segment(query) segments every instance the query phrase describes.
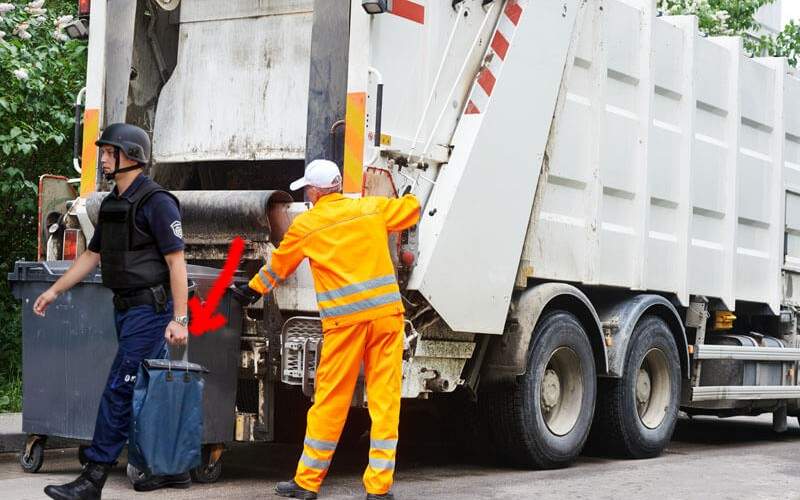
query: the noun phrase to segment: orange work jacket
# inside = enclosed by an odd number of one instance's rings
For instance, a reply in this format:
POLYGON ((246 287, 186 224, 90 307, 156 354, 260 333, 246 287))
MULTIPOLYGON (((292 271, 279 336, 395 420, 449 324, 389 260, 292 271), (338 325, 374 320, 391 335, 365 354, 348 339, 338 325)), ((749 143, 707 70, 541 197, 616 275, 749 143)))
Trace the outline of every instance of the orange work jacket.
POLYGON ((296 217, 276 250, 272 252, 270 261, 250 280, 249 287, 265 295, 292 274, 304 258, 308 258, 311 266, 323 329, 346 326, 404 312, 389 248, 388 233, 406 229, 416 224, 420 216, 420 203, 414 195, 407 195, 397 199, 381 197, 347 198, 340 194, 330 194, 319 199, 312 209, 296 217))

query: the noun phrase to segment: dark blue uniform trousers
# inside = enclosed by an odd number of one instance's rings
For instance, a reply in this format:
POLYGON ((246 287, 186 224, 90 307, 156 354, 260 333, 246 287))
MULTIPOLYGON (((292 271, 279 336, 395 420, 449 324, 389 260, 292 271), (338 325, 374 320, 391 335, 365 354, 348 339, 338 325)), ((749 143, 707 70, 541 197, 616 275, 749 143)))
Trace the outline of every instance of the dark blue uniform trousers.
POLYGON ((85 455, 90 461, 102 463, 112 463, 116 461, 128 439, 131 418, 133 393, 139 366, 144 359, 165 358, 169 355, 164 335, 165 330, 172 317, 172 305, 170 301, 164 313, 157 313, 153 305, 142 305, 133 307, 125 311, 115 311, 115 319, 118 342, 118 350, 109 374, 105 389, 100 403, 91 447, 86 450, 85 455))

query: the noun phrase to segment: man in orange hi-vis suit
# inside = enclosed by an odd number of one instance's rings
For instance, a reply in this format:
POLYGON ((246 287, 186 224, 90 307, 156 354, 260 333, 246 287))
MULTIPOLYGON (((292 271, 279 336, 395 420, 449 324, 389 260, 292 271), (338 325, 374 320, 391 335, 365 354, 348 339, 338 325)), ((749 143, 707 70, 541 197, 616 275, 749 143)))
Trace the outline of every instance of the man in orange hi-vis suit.
POLYGON ((404 331, 404 310, 389 250, 388 233, 409 228, 419 221, 420 207, 417 198, 410 194, 396 200, 383 197, 346 198, 341 193, 341 176, 335 163, 325 160, 315 160, 307 166, 304 177, 292 183, 291 190, 304 189, 314 208, 296 217, 269 261, 246 286, 234 291, 244 300, 252 301, 269 292, 287 278, 306 257, 310 260, 324 335, 320 364, 317 370, 314 403, 308 413, 304 449, 293 480, 277 483, 276 493, 281 496, 305 499, 315 499, 329 467, 346 418, 362 361, 364 366, 369 414, 372 420, 369 462, 363 477, 368 499, 390 499, 398 437, 404 331))

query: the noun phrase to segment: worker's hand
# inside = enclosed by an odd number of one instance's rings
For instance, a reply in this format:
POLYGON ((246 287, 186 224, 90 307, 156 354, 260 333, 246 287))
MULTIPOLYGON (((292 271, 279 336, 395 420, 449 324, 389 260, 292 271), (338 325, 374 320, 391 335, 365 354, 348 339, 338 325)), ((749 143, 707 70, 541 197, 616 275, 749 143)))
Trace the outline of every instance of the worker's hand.
POLYGON ((51 303, 56 300, 59 294, 51 289, 49 289, 42 293, 36 300, 34 304, 33 309, 34 313, 40 316, 44 317, 46 310, 51 303))
POLYGON ((248 283, 244 283, 238 286, 231 285, 229 288, 234 299, 243 306, 249 306, 256 302, 263 295, 249 287, 248 283))
POLYGON ((188 337, 188 328, 174 321, 170 321, 165 331, 165 338, 169 344, 176 347, 186 345, 188 337))

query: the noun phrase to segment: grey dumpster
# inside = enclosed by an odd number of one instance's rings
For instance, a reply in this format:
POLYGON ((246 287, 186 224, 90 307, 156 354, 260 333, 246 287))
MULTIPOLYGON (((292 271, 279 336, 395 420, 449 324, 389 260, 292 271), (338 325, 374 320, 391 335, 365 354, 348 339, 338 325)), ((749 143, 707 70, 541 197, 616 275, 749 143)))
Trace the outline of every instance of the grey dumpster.
MULTIPOLYGON (((56 436, 84 440, 91 440, 100 399, 117 346, 111 291, 102 286, 98 269, 52 304, 43 319, 33 313, 32 306, 37 297, 65 272, 71 262, 63 261, 44 262, 17 262, 13 271, 8 277, 14 295, 22 304, 23 368, 23 431, 33 436, 56 436)), ((203 442, 217 444, 234 440, 236 391, 238 374, 242 308, 226 293, 218 311, 228 318, 227 325, 220 330, 200 336, 189 336, 189 360, 208 368, 204 393, 204 431, 203 442)), ((190 265, 188 269, 189 278, 200 297, 206 297, 220 270, 190 265)), ((221 449, 217 447, 217 452, 208 452, 218 461, 221 449)), ((30 465, 38 469, 42 461, 30 465)), ((30 455, 30 439, 26 452, 30 455)))

